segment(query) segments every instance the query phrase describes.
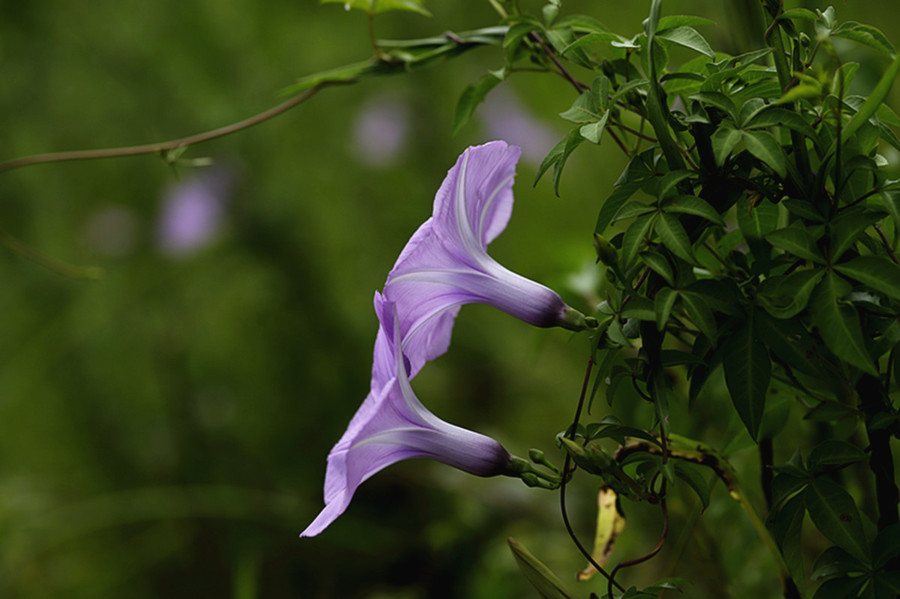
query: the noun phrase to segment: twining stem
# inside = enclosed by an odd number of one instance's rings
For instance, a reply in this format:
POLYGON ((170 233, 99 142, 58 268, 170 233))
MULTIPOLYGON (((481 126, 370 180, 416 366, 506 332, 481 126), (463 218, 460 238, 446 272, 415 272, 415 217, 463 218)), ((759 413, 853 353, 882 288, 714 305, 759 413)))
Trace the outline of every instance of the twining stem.
MULTIPOLYGON (((577 468, 571 462, 571 455, 567 453, 563 465, 560 486, 560 505, 563 521, 568 534, 578 549, 593 567, 620 591, 625 592, 624 588, 613 580, 611 576, 596 561, 591 554, 579 540, 572 527, 568 517, 565 496, 566 485, 571 473, 577 468)), ((573 440, 583 407, 591 372, 594 364, 593 356, 589 356, 588 362, 573 422, 567 436, 571 440, 573 440)))
POLYGON ((212 140, 255 126, 279 115, 302 103, 326 87, 355 83, 356 80, 323 81, 300 94, 272 108, 251 117, 229 125, 194 135, 168 141, 150 144, 92 150, 69 151, 40 154, 22 157, 0 163, 0 173, 17 168, 39 164, 58 162, 123 157, 150 154, 161 154, 191 145, 212 140))

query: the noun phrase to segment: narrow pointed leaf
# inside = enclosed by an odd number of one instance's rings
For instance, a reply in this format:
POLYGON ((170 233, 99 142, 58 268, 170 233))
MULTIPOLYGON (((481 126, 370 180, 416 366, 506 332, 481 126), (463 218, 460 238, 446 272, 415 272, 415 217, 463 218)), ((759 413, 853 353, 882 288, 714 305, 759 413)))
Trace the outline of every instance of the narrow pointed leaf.
POLYGON ((872 289, 896 300, 900 300, 900 266, 884 258, 877 256, 862 256, 834 266, 834 269, 844 275, 862 283, 872 289))
POLYGON ((517 563, 525 578, 538 592, 543 599, 571 599, 571 596, 563 584, 555 574, 515 539, 509 538, 508 543, 517 563))
POLYGON ((663 287, 656 293, 655 300, 656 322, 658 330, 662 331, 667 323, 674 305, 678 297, 678 292, 670 287, 663 287))
POLYGON ((835 355, 856 367, 877 376, 871 356, 866 348, 858 316, 855 310, 841 303, 842 298, 850 291, 850 285, 829 271, 814 291, 809 304, 811 318, 827 346, 835 355))
POLYGON ((656 218, 656 214, 649 214, 636 219, 627 229, 623 238, 622 253, 623 265, 627 268, 634 260, 645 244, 647 238, 656 218))
POLYGON ((852 247, 860 236, 864 233, 865 229, 881 220, 886 216, 886 212, 868 211, 862 213, 854 214, 835 220, 832 224, 830 255, 832 261, 837 261, 843 253, 852 247))
POLYGON ((663 254, 656 252, 641 252, 640 256, 642 261, 655 272, 664 278, 669 285, 674 285, 674 273, 671 265, 663 254))
POLYGON ((849 493, 836 483, 823 475, 814 479, 805 492, 806 507, 813 522, 821 533, 832 542, 863 562, 867 562, 869 557, 869 549, 858 508, 849 493))
POLYGON ((716 224, 724 225, 724 222, 716 210, 707 202, 699 197, 686 195, 678 195, 667 200, 664 205, 664 211, 671 212, 689 214, 701 217, 716 224))
POLYGON ((687 26, 680 26, 669 29, 661 30, 656 33, 657 37, 693 50, 711 58, 715 60, 715 53, 701 34, 691 27, 687 26))
POLYGON ((717 337, 717 328, 714 314, 702 295, 687 291, 679 293, 687 315, 704 336, 713 344, 717 337))
POLYGON ((661 242, 671 251, 676 255, 692 264, 696 262, 692 250, 689 238, 683 226, 674 215, 664 212, 660 214, 654 230, 659 236, 661 242))
POLYGON ((743 131, 743 140, 747 149, 751 154, 777 173, 782 178, 786 177, 787 163, 787 159, 781 146, 769 132, 760 130, 750 130, 748 131, 743 131))
POLYGON ((501 82, 501 79, 491 73, 484 76, 477 82, 468 86, 463 92, 458 102, 451 134, 453 137, 468 123, 476 108, 484 99, 489 92, 501 82))
POLYGON ((825 273, 825 269, 806 269, 796 271, 788 275, 772 277, 765 280, 760 286, 757 297, 760 303, 768 313, 776 318, 783 319, 792 318, 806 308, 812 292, 825 273))
POLYGON ((727 158, 731 153, 735 146, 742 139, 742 132, 728 125, 723 125, 716 130, 711 137, 711 141, 715 160, 717 166, 722 166, 727 158))
POLYGON ((801 258, 822 264, 826 261, 819 251, 809 233, 804 229, 797 227, 787 227, 789 228, 780 229, 773 231, 765 235, 765 239, 773 246, 801 258))
POLYGON ((802 524, 805 513, 804 495, 800 493, 788 500, 775 515, 774 524, 774 535, 776 542, 781 550, 784 560, 792 579, 799 588, 802 595, 806 577, 804 573, 801 543, 802 524))
POLYGON ((726 340, 724 345, 723 364, 726 384, 734 406, 751 436, 756 439, 758 435, 763 416, 767 391, 771 374, 771 362, 766 347, 756 333, 752 317, 748 317, 745 325, 726 340))

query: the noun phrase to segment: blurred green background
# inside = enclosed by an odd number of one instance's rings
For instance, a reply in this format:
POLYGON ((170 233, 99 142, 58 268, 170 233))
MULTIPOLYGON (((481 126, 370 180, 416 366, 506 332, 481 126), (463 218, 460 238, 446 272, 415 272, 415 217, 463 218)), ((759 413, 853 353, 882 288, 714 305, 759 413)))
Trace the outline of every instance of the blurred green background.
MULTIPOLYGON (((492 246, 492 254, 511 269, 558 289, 574 307, 591 310, 597 275, 589 238, 597 210, 625 162, 614 145, 581 148, 571 160, 557 199, 548 180, 531 187, 538 161, 567 130, 555 116, 575 99, 565 82, 547 75, 523 74, 495 91, 461 135, 449 137, 456 99, 464 86, 503 63, 499 50, 485 47, 431 70, 326 91, 274 121, 188 150, 186 158, 212 157, 210 168, 173 170, 154 156, 35 166, 0 174, 0 281, 0 597, 187 597, 508 598, 532 596, 505 545, 515 535, 568 581, 584 566, 558 520, 557 494, 527 489, 519 481, 473 479, 441 465, 412 460, 392 467, 361 486, 349 511, 317 539, 296 537, 320 509, 325 457, 367 392, 375 329, 371 300, 409 236, 430 213, 434 193, 457 156, 468 145, 502 137, 525 148, 515 189, 518 202, 509 228, 492 246), (78 279, 76 269, 28 259, 7 236, 70 266, 102 268, 100 280, 78 279)), ((308 0, 121 0, 14 2, 0 1, 0 159, 55 150, 95 148, 165 140, 229 124, 276 104, 278 91, 299 77, 369 57, 365 16, 308 0)), ((534 330, 485 306, 468 306, 458 319, 451 351, 415 379, 416 394, 440 417, 498 438, 514 454, 536 446, 559 460, 552 436, 568 424, 584 370, 584 342, 561 331, 534 330)), ((625 577, 694 576, 693 596, 770 596, 778 590, 772 563, 720 484, 712 506, 701 518, 689 493, 672 503, 674 538, 662 558, 625 577)), ((422 37, 496 24, 489 2, 429 1, 434 18, 388 13, 375 22, 379 38, 422 37)), ((715 48, 734 53, 757 47, 741 2, 666 0, 665 14, 701 14, 719 23, 703 31, 715 48)), ((650 2, 565 2, 565 12, 588 12, 621 34, 637 34, 650 2)), ((623 559, 642 554, 657 542, 658 513, 636 507, 617 549, 623 559)), ((715 415, 718 398, 705 402, 675 428, 725 444, 735 433, 715 415)), ((870 3, 838 3, 838 18, 876 24, 896 43, 900 38, 897 14, 870 3)), ((570 490, 573 518, 583 537, 590 539, 594 484, 586 480, 570 490)), ((864 50, 848 46, 843 59, 864 62, 856 81, 871 86, 884 62, 864 50)), ((614 405, 617 416, 649 424, 649 413, 625 396, 614 405)), ((754 453, 735 454, 753 473, 754 453)), ((602 585, 582 585, 582 597, 602 585)))

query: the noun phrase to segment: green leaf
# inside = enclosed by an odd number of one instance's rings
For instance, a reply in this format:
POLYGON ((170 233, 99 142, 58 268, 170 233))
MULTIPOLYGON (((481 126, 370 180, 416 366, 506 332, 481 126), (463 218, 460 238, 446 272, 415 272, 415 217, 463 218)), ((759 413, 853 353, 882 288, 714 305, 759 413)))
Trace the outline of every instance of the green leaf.
POLYGON ((468 86, 463 92, 457 104, 451 135, 454 136, 467 124, 476 109, 477 105, 481 103, 489 92, 502 81, 495 74, 489 74, 482 77, 475 83, 468 86))
POLYGON ((809 469, 813 474, 817 474, 823 470, 825 466, 842 466, 865 461, 868 458, 866 452, 849 443, 835 439, 828 439, 819 444, 811 451, 807 460, 809 469))
POLYGON ((755 205, 743 196, 736 204, 736 214, 739 228, 752 252, 757 260, 767 257, 770 253, 770 247, 763 239, 766 234, 775 229, 778 221, 778 207, 764 199, 755 205))
POLYGON ((640 258, 648 267, 661 276, 671 285, 675 285, 674 273, 671 265, 664 255, 658 252, 649 251, 640 253, 640 258))
POLYGON ((887 259, 876 256, 861 256, 840 264, 835 265, 834 269, 846 276, 862 283, 868 287, 893 299, 900 300, 900 267, 887 259))
POLYGON ((727 124, 724 124, 715 131, 711 137, 711 141, 715 160, 717 166, 722 166, 727 158, 731 153, 735 146, 742 137, 742 132, 727 124))
POLYGON ((714 21, 702 17, 687 15, 670 15, 659 18, 658 28, 660 31, 674 28, 687 26, 689 27, 700 26, 715 25, 714 21))
POLYGON ((668 29, 659 30, 656 35, 657 37, 693 50, 714 59, 716 57, 715 53, 701 34, 691 27, 687 26, 679 26, 668 29))
POLYGON ((873 556, 873 565, 876 569, 884 567, 891 560, 900 556, 900 524, 895 523, 887 527, 878 533, 872 546, 873 556))
POLYGON ((824 218, 811 202, 804 200, 789 198, 782 200, 781 205, 788 209, 788 211, 795 215, 815 222, 824 223, 824 218))
POLYGON ((515 539, 509 538, 508 543, 517 563, 525 578, 538 592, 543 599, 571 599, 571 596, 563 584, 554 573, 515 539))
POLYGON ((639 180, 637 181, 628 181, 617 185, 612 194, 606 200, 603 204, 599 212, 595 226, 595 233, 602 234, 612 219, 618 212, 622 206, 636 191, 642 187, 643 181, 639 180))
POLYGON ((737 107, 731 98, 721 92, 713 91, 701 91, 688 97, 689 100, 697 101, 708 106, 712 106, 721 110, 731 117, 732 121, 737 121, 737 107))
POLYGON ((651 321, 655 320, 654 302, 642 296, 633 295, 628 303, 624 307, 621 314, 622 318, 635 318, 639 320, 651 321))
POLYGON ((812 125, 797 112, 776 106, 771 106, 758 112, 742 125, 748 129, 778 126, 783 126, 798 132, 818 143, 818 135, 812 125))
POLYGON ((724 226, 724 222, 716 210, 707 202, 699 197, 686 195, 679 195, 668 198, 663 204, 663 211, 672 213, 671 212, 695 215, 703 218, 713 223, 724 226))
POLYGON ((757 298, 766 311, 776 318, 783 319, 792 318, 806 308, 812 291, 824 275, 824 269, 806 269, 795 271, 788 275, 771 277, 763 281, 758 290, 757 298))
POLYGON ((580 135, 589 141, 595 144, 600 144, 601 138, 609 119, 611 112, 607 110, 600 119, 601 120, 584 125, 579 129, 580 135))
POLYGON ((672 309, 678 297, 678 292, 670 287, 663 287, 658 290, 654 299, 655 305, 657 330, 663 331, 668 322, 672 309))
POLYGON ((816 326, 827 347, 838 357, 870 374, 878 376, 873 361, 866 348, 858 316, 854 309, 840 303, 842 299, 850 290, 849 284, 833 273, 829 271, 813 292, 809 306, 812 323, 816 326))
POLYGON ((785 10, 778 16, 778 19, 785 19, 802 20, 811 22, 815 22, 818 18, 815 12, 811 10, 803 8, 795 8, 791 9, 785 10))
POLYGON ((700 331, 711 343, 715 343, 717 336, 717 327, 713 311, 710 308, 704 296, 693 292, 683 291, 678 293, 682 300, 682 303, 688 316, 695 325, 700 331))
POLYGON ((878 28, 868 25, 862 24, 852 21, 848 21, 843 23, 831 32, 831 36, 852 40, 870 47, 892 57, 896 54, 896 50, 886 36, 878 28))
POLYGON ((621 220, 629 220, 655 211, 655 207, 639 201, 633 201, 626 204, 618 211, 613 220, 613 222, 617 222, 621 220))
POLYGON ((801 547, 801 537, 803 520, 805 509, 803 493, 796 495, 787 501, 775 515, 773 529, 775 540, 781 550, 786 565, 793 580, 803 596, 806 577, 804 571, 801 547))
POLYGON ((656 214, 648 214, 637 219, 631 224, 624 234, 622 246, 622 264, 625 269, 632 264, 639 252, 644 246, 656 219, 656 214))
POLYGON ((727 338, 723 348, 723 364, 726 384, 734 406, 751 436, 756 439, 758 435, 763 416, 771 372, 771 362, 766 347, 755 331, 752 315, 746 321, 743 327, 727 338))
POLYGON ((807 229, 796 227, 787 227, 787 228, 775 230, 765 235, 765 239, 773 246, 801 258, 822 264, 825 263, 824 257, 820 253, 807 229))
POLYGON ((523 18, 523 20, 510 26, 504 38, 502 45, 503 48, 515 48, 533 31, 543 31, 543 25, 536 19, 532 17, 530 18, 523 18))
POLYGON ((557 143, 547 156, 543 160, 537 172, 534 184, 536 185, 545 172, 553 165, 553 178, 554 192, 558 197, 559 193, 559 184, 562 172, 568 158, 577 146, 581 144, 584 140, 580 135, 577 128, 571 131, 567 136, 557 143))
POLYGON ((582 124, 592 122, 598 120, 601 116, 595 103, 593 95, 591 91, 587 90, 578 97, 569 109, 558 115, 565 120, 578 124, 582 124))
POLYGON ((659 236, 661 242, 671 251, 678 256, 690 263, 696 263, 692 250, 689 238, 683 226, 674 215, 663 212, 660 213, 655 227, 655 231, 659 236))
POLYGON ((887 96, 895 78, 900 74, 900 56, 896 56, 887 69, 882 75, 878 83, 862 105, 842 130, 841 135, 841 141, 845 144, 856 132, 875 113, 887 96))
POLYGON ((781 146, 769 132, 761 130, 742 131, 742 137, 746 147, 749 152, 767 166, 773 170, 782 178, 786 178, 787 159, 781 146))
POLYGON ((565 55, 570 51, 580 47, 594 43, 622 42, 623 38, 620 36, 611 32, 592 32, 581 36, 565 47, 561 53, 565 55))
POLYGON ((700 500, 704 510, 708 507, 710 498, 710 485, 699 466, 694 465, 689 462, 681 462, 679 461, 675 463, 675 473, 676 477, 686 482, 694 491, 700 500))
POLYGON ((857 506, 848 492, 827 477, 821 476, 814 479, 804 494, 807 509, 811 519, 821 533, 832 542, 863 562, 869 562, 869 547, 857 506))
POLYGON ((886 213, 875 211, 866 211, 866 212, 850 214, 837 219, 831 223, 831 236, 830 253, 831 261, 837 261, 846 250, 850 249, 866 228, 883 219, 886 213))
POLYGON ((379 14, 384 12, 397 10, 415 12, 427 16, 431 16, 431 13, 424 8, 422 0, 320 0, 321 4, 332 3, 339 3, 344 5, 348 9, 354 9, 361 10, 370 14, 379 14))

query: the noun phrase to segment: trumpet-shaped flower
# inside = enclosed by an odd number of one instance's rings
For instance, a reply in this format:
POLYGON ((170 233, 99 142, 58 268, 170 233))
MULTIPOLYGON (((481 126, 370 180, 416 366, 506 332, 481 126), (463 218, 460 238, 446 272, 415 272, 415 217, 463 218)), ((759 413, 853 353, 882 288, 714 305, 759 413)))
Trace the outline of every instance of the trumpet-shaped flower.
POLYGON ((516 473, 510 467, 511 456, 497 441, 488 437, 450 424, 438 418, 424 407, 414 394, 410 386, 406 362, 401 351, 399 324, 395 305, 376 292, 375 306, 380 322, 379 341, 375 347, 375 365, 370 393, 352 419, 345 433, 329 454, 325 482, 325 507, 300 536, 316 536, 346 510, 357 487, 368 478, 389 465, 409 458, 429 458, 452 466, 469 473, 481 476, 516 473))
POLYGON ((408 242, 388 276, 383 297, 397 305, 403 352, 409 361, 410 379, 428 361, 444 353, 448 347, 454 319, 461 305, 468 303, 489 304, 532 325, 543 327, 559 325, 569 328, 583 328, 583 316, 568 307, 556 292, 536 282, 510 271, 488 255, 486 246, 505 229, 512 211, 513 201, 512 186, 520 150, 501 141, 494 141, 465 151, 448 173, 435 198, 432 216, 421 225, 408 242))

